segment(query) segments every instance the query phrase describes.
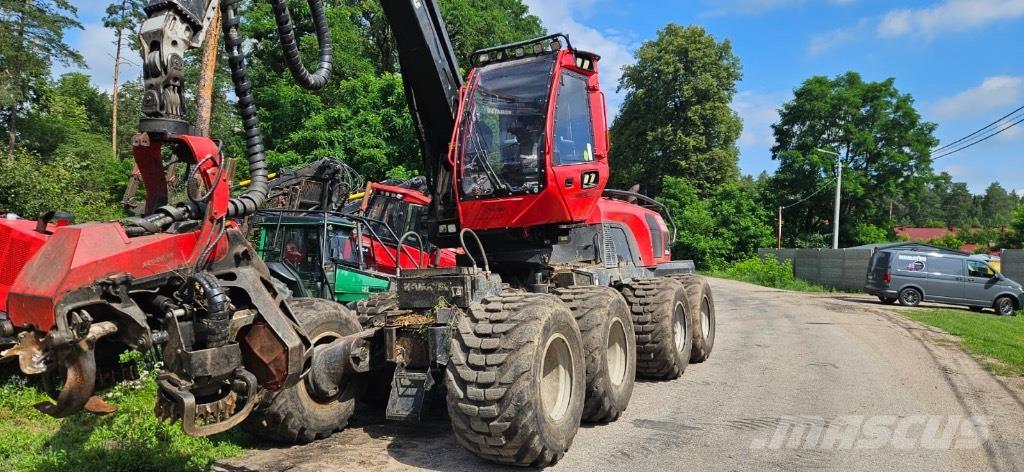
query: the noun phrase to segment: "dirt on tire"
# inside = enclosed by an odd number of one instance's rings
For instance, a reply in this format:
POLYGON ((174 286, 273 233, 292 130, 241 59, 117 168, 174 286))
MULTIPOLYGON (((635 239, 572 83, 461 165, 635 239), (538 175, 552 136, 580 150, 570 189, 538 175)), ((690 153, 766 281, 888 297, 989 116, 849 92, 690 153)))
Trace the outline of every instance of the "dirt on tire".
POLYGON ((607 423, 616 420, 627 407, 633 391, 636 368, 636 353, 635 336, 629 309, 622 295, 611 287, 579 286, 557 289, 553 292, 570 308, 580 328, 586 359, 586 397, 582 419, 587 422, 607 423), (625 331, 624 352, 609 353, 609 347, 617 328, 625 331), (625 366, 621 371, 611 368, 610 356, 624 355, 625 366))
POLYGON ((636 337, 637 355, 637 375, 647 378, 668 380, 678 378, 684 373, 689 362, 693 345, 691 316, 689 315, 685 288, 678 281, 664 277, 637 280, 624 285, 621 290, 630 308, 636 337), (683 332, 677 337, 676 318, 682 326, 683 332))
MULTIPOLYGON (((316 399, 310 392, 303 379, 293 386, 274 392, 262 401, 259 407, 243 424, 246 430, 257 436, 271 441, 292 444, 302 444, 326 437, 346 427, 355 410, 355 397, 358 387, 354 381, 345 386, 337 397, 329 400, 316 399)), ((322 344, 341 337, 359 332, 361 327, 354 314, 349 310, 336 302, 314 298, 295 298, 286 301, 299 324, 315 344, 322 344)))
POLYGON ((529 293, 507 293, 472 304, 463 316, 459 318, 450 343, 450 358, 446 371, 447 405, 454 435, 460 444, 475 455, 491 461, 524 466, 543 467, 559 461, 571 445, 578 429, 583 410, 585 386, 583 343, 576 322, 568 308, 555 296, 529 293), (567 398, 558 397, 559 412, 546 411, 542 391, 546 369, 545 361, 549 346, 564 345, 571 359, 571 384, 567 398))

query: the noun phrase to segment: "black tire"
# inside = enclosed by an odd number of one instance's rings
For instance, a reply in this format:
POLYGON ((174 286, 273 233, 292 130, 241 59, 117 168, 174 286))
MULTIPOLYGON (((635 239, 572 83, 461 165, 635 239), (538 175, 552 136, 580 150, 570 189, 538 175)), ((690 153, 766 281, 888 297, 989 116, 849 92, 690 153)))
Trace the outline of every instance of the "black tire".
POLYGON ((556 289, 554 293, 569 307, 581 331, 586 362, 586 396, 582 417, 583 421, 606 423, 616 420, 627 407, 633 391, 636 367, 636 350, 634 330, 628 306, 620 293, 611 287, 580 286, 568 288, 556 289))
POLYGON ((1001 296, 995 300, 993 307, 998 315, 1003 316, 1014 316, 1018 308, 1015 301, 1010 296, 1001 296))
POLYGON ((702 363, 709 358, 714 345, 716 326, 716 315, 713 295, 710 286, 705 278, 695 274, 685 274, 683 275, 668 276, 682 283, 686 291, 688 304, 688 311, 691 315, 691 319, 693 343, 689 363, 702 363))
POLYGON ((676 379, 684 373, 690 358, 693 344, 692 329, 692 320, 688 312, 685 288, 678 281, 668 278, 656 277, 656 278, 637 280, 623 286, 621 290, 631 310, 636 337, 637 353, 637 375, 653 379, 676 379))
POLYGON ((902 289, 899 293, 899 302, 902 306, 915 307, 919 305, 923 297, 920 291, 915 288, 909 287, 902 289))
POLYGON ((367 298, 356 303, 356 315, 361 325, 368 327, 374 324, 374 320, 381 320, 378 324, 383 323, 383 315, 388 311, 398 309, 398 299, 397 292, 393 291, 383 292, 373 293, 367 298))
MULTIPOLYGON (((346 427, 354 411, 357 386, 355 381, 345 386, 337 397, 330 399, 319 399, 312 395, 306 381, 302 380, 293 386, 270 394, 261 404, 259 409, 247 418, 244 425, 249 432, 264 439, 289 444, 300 444, 326 437, 346 427)), ((314 345, 326 343, 343 336, 359 332, 361 328, 354 314, 349 310, 336 302, 313 298, 294 298, 286 301, 297 321, 310 337, 314 345)))
POLYGON ((890 305, 895 304, 898 300, 898 298, 892 297, 878 296, 879 301, 883 304, 890 305))
POLYGON ((976 306, 970 306, 968 309, 973 312, 979 313, 983 311, 984 309, 984 307, 976 306))
POLYGON ((568 308, 555 296, 527 293, 506 293, 471 305, 464 316, 459 318, 450 343, 450 359, 446 371, 447 405, 454 433, 459 443, 472 453, 487 460, 515 465, 541 467, 556 463, 569 448, 578 429, 584 405, 585 379, 583 344, 577 324, 568 308), (542 386, 558 386, 546 394, 542 393, 542 386), (552 383, 545 384, 545 372, 549 372, 552 383))

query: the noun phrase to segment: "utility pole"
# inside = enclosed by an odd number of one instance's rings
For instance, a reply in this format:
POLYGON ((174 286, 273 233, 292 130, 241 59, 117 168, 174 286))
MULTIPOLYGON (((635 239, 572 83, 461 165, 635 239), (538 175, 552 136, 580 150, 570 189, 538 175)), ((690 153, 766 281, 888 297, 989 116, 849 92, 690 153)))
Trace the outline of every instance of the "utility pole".
POLYGON ((780 249, 782 248, 782 213, 783 207, 779 205, 778 210, 778 214, 777 237, 777 248, 780 249))
POLYGON ((817 148, 816 151, 832 155, 835 157, 835 166, 836 184, 834 210, 833 225, 833 249, 838 249, 839 241, 839 229, 840 207, 842 176, 842 164, 838 153, 833 151, 817 148))

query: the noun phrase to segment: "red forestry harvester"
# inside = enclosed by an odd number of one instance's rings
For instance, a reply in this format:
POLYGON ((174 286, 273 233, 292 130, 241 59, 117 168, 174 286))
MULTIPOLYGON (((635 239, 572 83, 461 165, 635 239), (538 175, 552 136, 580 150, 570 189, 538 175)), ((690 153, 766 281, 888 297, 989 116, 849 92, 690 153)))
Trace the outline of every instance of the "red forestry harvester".
MULTIPOLYGON (((254 429, 274 439, 302 442, 328 435, 345 425, 353 411, 354 379, 365 372, 383 373, 391 385, 386 417, 396 420, 417 419, 436 389, 442 389, 457 440, 476 455, 497 462, 541 466, 555 462, 568 450, 581 421, 606 422, 617 419, 628 405, 636 375, 671 380, 710 355, 715 335, 713 299, 706 282, 692 274, 692 262, 671 260, 672 224, 661 204, 639 194, 609 190, 607 118, 598 76, 599 55, 574 48, 565 35, 554 35, 476 52, 465 83, 435 0, 381 0, 382 11, 393 32, 408 102, 421 147, 431 201, 421 220, 436 247, 463 247, 458 267, 401 271, 393 293, 376 295, 358 305, 357 314, 324 300, 283 300, 270 282, 267 270, 229 220, 253 212, 267 193, 262 146, 241 50, 235 1, 223 4, 225 40, 246 133, 253 184, 244 196, 230 199, 222 157, 210 139, 188 136, 182 117, 181 59, 185 48, 198 45, 216 1, 201 6, 182 0, 153 0, 143 32, 147 91, 143 134, 137 137, 136 158, 148 190, 147 216, 127 224, 103 223, 55 228, 8 225, 4 230, 35 245, 23 268, 15 268, 5 310, 19 342, 7 355, 18 355, 25 372, 61 371, 67 380, 50 412, 60 415, 106 406, 89 400, 95 380, 95 350, 145 347, 163 341, 166 369, 159 377, 158 414, 181 421, 190 435, 222 431, 250 416, 254 429), (165 143, 205 181, 205 194, 182 205, 166 206, 160 150, 165 143)), ((272 0, 287 65, 303 86, 321 87, 331 69, 329 34, 320 0, 309 0, 320 48, 320 67, 310 75, 299 61, 285 0, 272 0)))

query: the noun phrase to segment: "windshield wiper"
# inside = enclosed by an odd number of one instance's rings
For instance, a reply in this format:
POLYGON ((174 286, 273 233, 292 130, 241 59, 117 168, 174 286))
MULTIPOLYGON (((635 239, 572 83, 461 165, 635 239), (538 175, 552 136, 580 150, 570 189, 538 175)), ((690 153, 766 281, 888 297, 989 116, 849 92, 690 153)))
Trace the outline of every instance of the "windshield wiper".
MULTIPOLYGON (((484 148, 479 135, 471 130, 475 147, 472 153, 475 159, 481 163, 485 173, 495 188, 503 191, 505 195, 511 194, 511 187, 502 179, 498 175, 490 164, 487 158, 488 150, 484 148)), ((479 118, 474 116, 474 121, 479 118)))

